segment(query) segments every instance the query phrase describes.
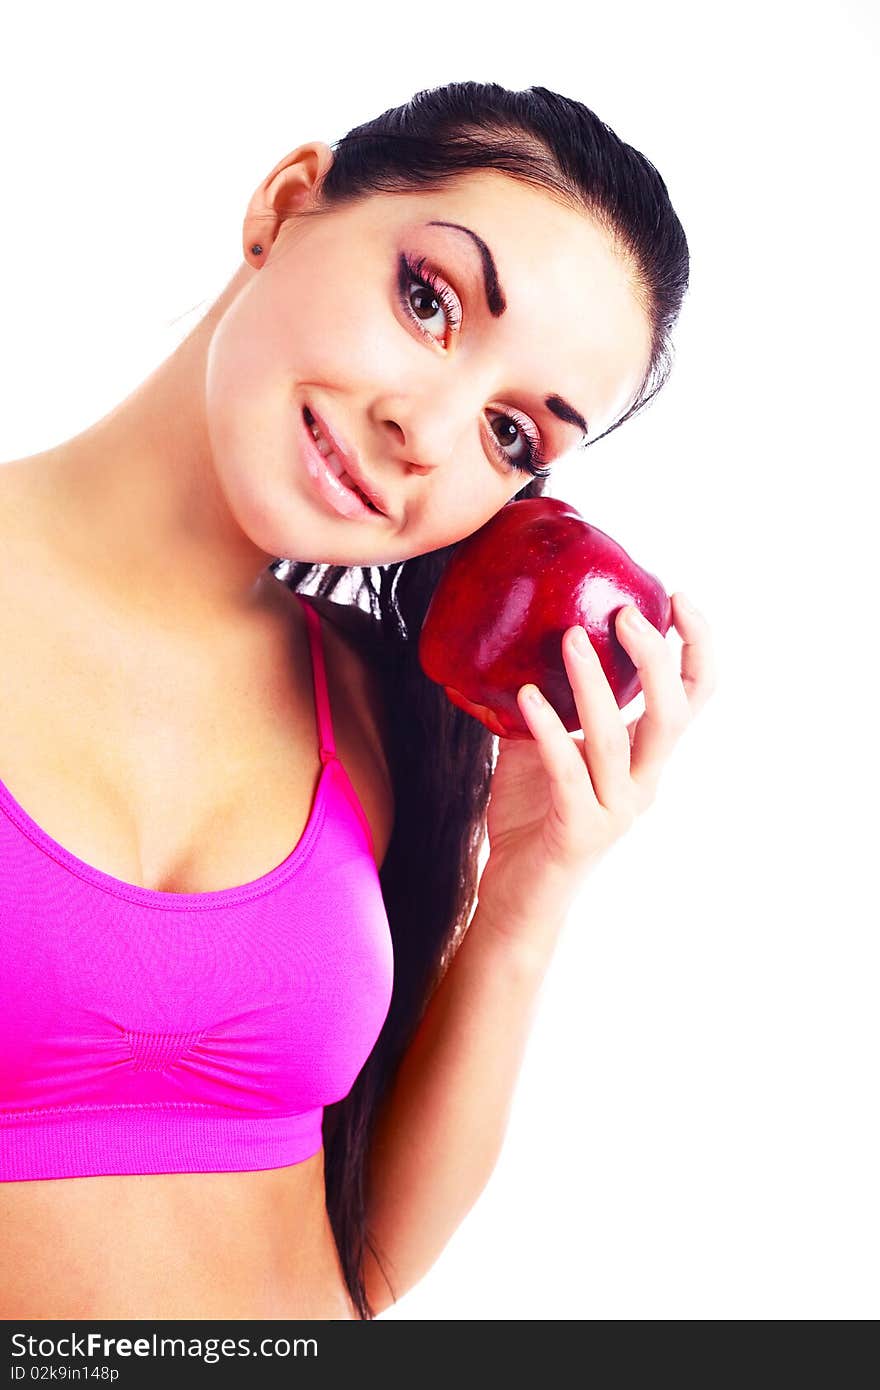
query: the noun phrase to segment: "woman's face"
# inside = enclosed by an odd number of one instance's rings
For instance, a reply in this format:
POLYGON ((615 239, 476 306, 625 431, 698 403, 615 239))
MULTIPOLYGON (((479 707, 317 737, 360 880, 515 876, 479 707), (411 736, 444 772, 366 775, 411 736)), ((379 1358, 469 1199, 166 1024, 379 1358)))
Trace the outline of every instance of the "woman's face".
POLYGON ((574 412, 585 420, 591 437, 604 431, 632 401, 649 363, 650 327, 626 268, 592 220, 560 206, 547 195, 495 172, 460 176, 449 191, 374 196, 356 206, 313 219, 287 218, 215 330, 209 347, 206 378, 207 428, 220 486, 240 527, 270 556, 350 566, 393 563, 455 543, 478 529, 529 482, 533 449, 549 464, 584 439, 583 427, 559 417, 574 412), (387 515, 342 516, 317 491, 307 464, 303 407, 311 407, 354 451, 363 473, 387 504, 387 515))

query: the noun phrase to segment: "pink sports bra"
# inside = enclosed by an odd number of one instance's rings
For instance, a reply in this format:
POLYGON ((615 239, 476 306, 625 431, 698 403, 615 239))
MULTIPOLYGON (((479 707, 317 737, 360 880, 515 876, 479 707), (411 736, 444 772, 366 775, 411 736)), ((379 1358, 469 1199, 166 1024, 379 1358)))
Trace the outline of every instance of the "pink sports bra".
POLYGON ((306 613, 322 767, 308 822, 298 843, 280 865, 244 886, 183 895, 137 887, 88 865, 43 832, 0 782, 0 1181, 95 1175, 270 1169, 299 1163, 321 1149, 323 1107, 346 1096, 379 1036, 390 1002, 393 977, 392 945, 368 820, 335 750, 318 613, 299 595, 306 613))

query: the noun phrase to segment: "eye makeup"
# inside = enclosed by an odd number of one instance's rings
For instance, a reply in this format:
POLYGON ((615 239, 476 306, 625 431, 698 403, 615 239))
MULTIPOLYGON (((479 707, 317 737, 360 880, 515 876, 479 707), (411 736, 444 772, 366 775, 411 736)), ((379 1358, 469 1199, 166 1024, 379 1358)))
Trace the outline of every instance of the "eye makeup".
MULTIPOLYGON (((425 227, 435 226, 464 234, 479 252, 482 272, 484 294, 488 311, 495 318, 501 317, 507 310, 507 297, 499 277, 496 262, 490 247, 474 230, 461 224, 443 221, 429 221, 425 227)), ((545 406, 563 422, 574 425, 582 431, 581 447, 586 444, 589 428, 587 420, 577 409, 557 393, 551 393, 545 400, 545 406)))
MULTIPOLYGON (((445 315, 452 334, 460 331, 463 317, 460 302, 448 285, 437 275, 424 256, 413 261, 404 251, 398 255, 397 276, 398 297, 402 310, 425 338, 434 342, 438 341, 417 316, 409 300, 413 285, 418 285, 433 298, 445 315)), ((508 468, 537 477, 548 477, 551 469, 545 465, 549 462, 542 450, 540 438, 518 413, 494 412, 511 422, 526 440, 526 455, 524 459, 513 459, 490 429, 490 439, 497 455, 508 468)))

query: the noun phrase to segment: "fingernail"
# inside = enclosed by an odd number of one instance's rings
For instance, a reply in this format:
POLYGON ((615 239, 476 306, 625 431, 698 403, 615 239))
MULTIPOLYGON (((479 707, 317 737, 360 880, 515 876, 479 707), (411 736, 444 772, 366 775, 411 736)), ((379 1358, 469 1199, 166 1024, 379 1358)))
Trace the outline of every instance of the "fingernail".
POLYGON ((574 650, 579 656, 584 657, 588 656, 590 647, 586 633, 582 626, 578 626, 573 632, 571 639, 571 643, 574 650))
POLYGON ((624 615, 626 623, 635 629, 646 630, 649 625, 647 621, 641 613, 639 609, 633 606, 630 606, 625 609, 624 615))
POLYGON ((525 688, 524 698, 528 704, 537 707, 543 705, 544 698, 536 686, 530 685, 525 688))

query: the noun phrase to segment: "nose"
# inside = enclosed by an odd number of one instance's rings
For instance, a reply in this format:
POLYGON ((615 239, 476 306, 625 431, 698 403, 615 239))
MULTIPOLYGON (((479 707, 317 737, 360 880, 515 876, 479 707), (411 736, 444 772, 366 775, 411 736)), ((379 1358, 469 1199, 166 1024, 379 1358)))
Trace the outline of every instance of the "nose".
POLYGON ((380 413, 388 447, 393 456, 404 461, 416 472, 424 473, 446 464, 464 449, 478 448, 480 411, 474 400, 452 401, 445 395, 442 400, 435 397, 428 406, 414 400, 405 401, 399 398, 392 402, 386 402, 380 413))
POLYGON ((428 473, 447 462, 456 450, 456 436, 461 440, 463 432, 451 430, 448 425, 432 426, 430 422, 422 418, 417 425, 411 423, 403 424, 399 418, 389 419, 383 421, 394 457, 405 461, 416 473, 428 473))

